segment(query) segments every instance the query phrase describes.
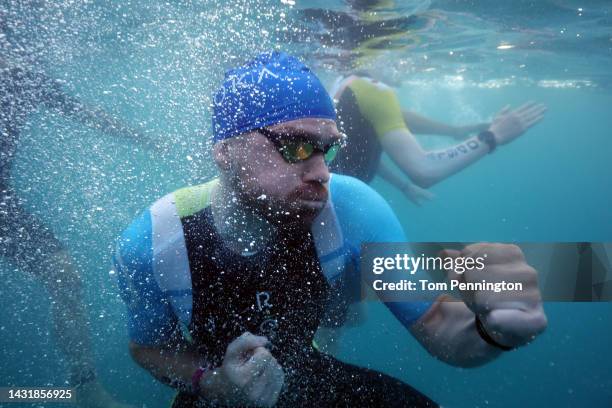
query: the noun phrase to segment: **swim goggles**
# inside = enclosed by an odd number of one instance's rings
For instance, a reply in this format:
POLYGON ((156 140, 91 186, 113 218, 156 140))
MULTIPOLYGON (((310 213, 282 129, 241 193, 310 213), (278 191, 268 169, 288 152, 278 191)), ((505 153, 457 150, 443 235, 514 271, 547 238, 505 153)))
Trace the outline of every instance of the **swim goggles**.
POLYGON ((309 159, 315 152, 323 152, 325 164, 329 164, 334 160, 338 152, 346 143, 347 136, 343 133, 340 140, 334 143, 324 146, 315 142, 304 139, 300 139, 294 136, 289 138, 287 134, 278 133, 262 127, 255 130, 270 140, 288 163, 295 163, 309 159))

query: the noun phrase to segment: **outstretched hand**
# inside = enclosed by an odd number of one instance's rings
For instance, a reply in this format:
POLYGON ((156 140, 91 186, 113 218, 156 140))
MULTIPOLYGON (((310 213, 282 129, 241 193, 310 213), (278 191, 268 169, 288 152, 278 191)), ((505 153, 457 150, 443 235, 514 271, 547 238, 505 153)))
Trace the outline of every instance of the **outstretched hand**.
POLYGON ((542 120, 547 109, 545 105, 531 101, 512 111, 509 105, 503 108, 495 117, 489 129, 494 134, 498 145, 507 144, 521 135, 528 129, 542 120))

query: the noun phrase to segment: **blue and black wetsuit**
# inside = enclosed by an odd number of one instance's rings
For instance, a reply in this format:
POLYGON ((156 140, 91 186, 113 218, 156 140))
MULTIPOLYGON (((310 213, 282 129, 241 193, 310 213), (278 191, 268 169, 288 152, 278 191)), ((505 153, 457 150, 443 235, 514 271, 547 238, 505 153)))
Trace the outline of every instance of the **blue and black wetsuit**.
POLYGON ((61 250, 62 245, 44 223, 24 208, 23 204, 9 184, 10 172, 16 152, 20 133, 26 125, 28 116, 42 105, 55 109, 67 110, 72 109, 74 103, 62 90, 59 84, 42 73, 19 66, 10 66, 0 69, 0 255, 15 263, 22 269, 35 274, 41 273, 48 255, 61 250))
MULTIPOLYGON (((180 332, 215 366, 220 366, 228 344, 246 331, 268 337, 271 343, 270 350, 285 371, 286 383, 277 406, 414 406, 437 406, 431 400, 401 381, 372 370, 344 363, 318 351, 311 345, 319 325, 332 326, 340 324, 349 303, 359 300, 358 256, 362 241, 399 242, 404 240, 402 229, 389 207, 379 195, 357 179, 333 174, 330 184, 330 201, 309 232, 277 236, 265 250, 246 256, 240 256, 227 247, 214 227, 209 198, 216 181, 199 186, 180 190, 161 199, 134 221, 123 235, 118 245, 115 261, 121 293, 128 306, 128 325, 131 341, 143 345, 163 345, 180 332)), ((392 311, 407 328, 426 311, 430 304, 422 302, 388 303, 392 311)), ((179 393, 173 407, 209 406, 208 402, 186 393, 179 393)))

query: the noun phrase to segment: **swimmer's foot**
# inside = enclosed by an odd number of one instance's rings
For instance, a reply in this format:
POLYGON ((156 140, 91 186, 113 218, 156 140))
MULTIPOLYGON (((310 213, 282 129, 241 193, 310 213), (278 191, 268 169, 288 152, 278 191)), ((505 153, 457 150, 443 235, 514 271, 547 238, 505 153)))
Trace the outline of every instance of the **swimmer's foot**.
POLYGON ((79 386, 76 390, 76 394, 77 406, 80 408, 135 408, 134 406, 116 401, 102 385, 99 381, 90 381, 79 386))

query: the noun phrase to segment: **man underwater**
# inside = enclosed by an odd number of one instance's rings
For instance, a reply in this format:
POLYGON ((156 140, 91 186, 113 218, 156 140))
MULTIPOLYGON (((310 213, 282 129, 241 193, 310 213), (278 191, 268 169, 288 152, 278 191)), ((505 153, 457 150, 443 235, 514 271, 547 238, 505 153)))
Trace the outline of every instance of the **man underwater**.
MULTIPOLYGON (((129 226, 119 240, 114 260, 122 296, 127 305, 130 348, 133 359, 159 380, 180 390, 172 407, 219 406, 399 406, 432 407, 438 404, 408 385, 382 373, 342 362, 313 348, 313 339, 318 327, 340 325, 348 304, 359 299, 359 275, 357 268, 361 243, 407 241, 396 217, 379 194, 355 178, 330 173, 328 166, 345 140, 338 130, 333 102, 317 77, 297 59, 283 53, 269 52, 227 73, 223 84, 214 97, 213 127, 214 157, 220 173, 219 178, 202 185, 180 189, 158 200, 129 226)), ((536 271, 527 264, 516 246, 496 244, 476 244, 447 256, 468 256, 486 251, 488 258, 486 269, 463 277, 467 280, 483 278, 499 280, 510 277, 523 283, 525 290, 510 302, 487 293, 464 293, 464 302, 446 302, 444 297, 432 302, 390 302, 385 305, 433 356, 454 365, 468 367, 484 364, 508 350, 527 344, 547 327, 537 284, 536 271)))

